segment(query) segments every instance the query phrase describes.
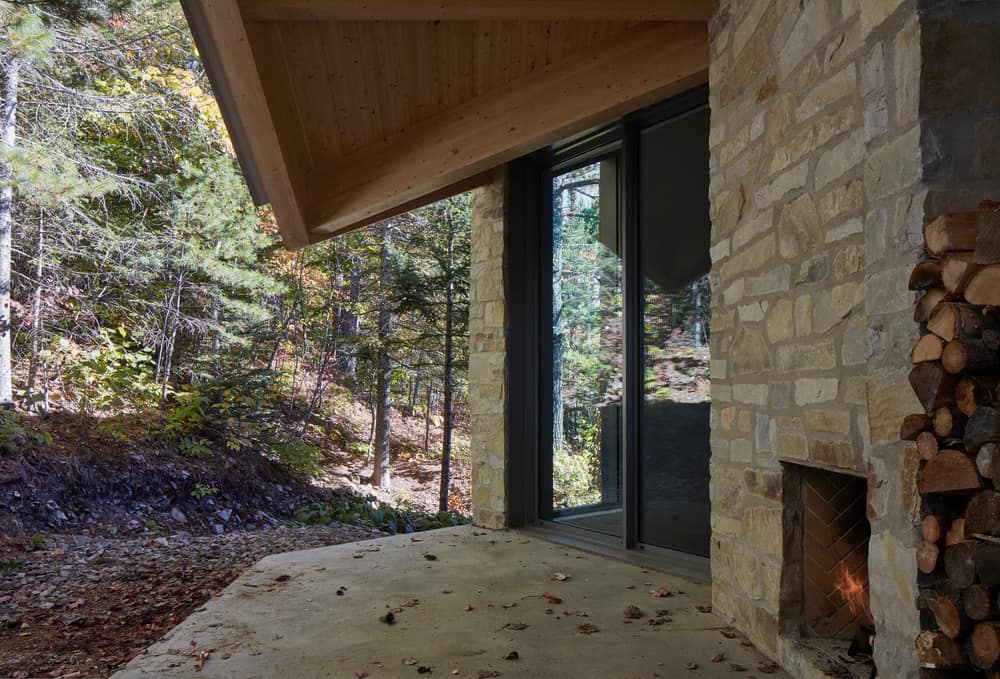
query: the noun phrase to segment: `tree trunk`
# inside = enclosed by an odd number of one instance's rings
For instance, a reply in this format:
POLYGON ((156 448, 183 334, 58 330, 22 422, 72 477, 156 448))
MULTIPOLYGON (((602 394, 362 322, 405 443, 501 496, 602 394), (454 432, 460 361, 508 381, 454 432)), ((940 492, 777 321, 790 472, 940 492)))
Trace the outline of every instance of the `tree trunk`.
MULTIPOLYGON (((11 269, 13 214, 13 188, 10 182, 13 172, 12 166, 0 166, 0 407, 10 408, 13 402, 11 336, 12 325, 11 312, 11 269)), ((16 143, 16 119, 18 88, 21 62, 18 58, 9 56, 2 61, 3 79, 0 106, 0 142, 6 150, 12 151, 16 143)))
MULTIPOLYGON (((34 391, 39 365, 39 342, 42 325, 41 319, 42 311, 42 292, 43 288, 45 233, 44 226, 44 211, 39 211, 35 274, 35 288, 33 292, 31 346, 27 383, 25 391, 27 404, 33 411, 35 407, 34 391)), ((42 412, 47 411, 47 403, 43 403, 41 408, 42 412)))
POLYGON ((552 224, 552 355, 552 450, 557 451, 563 448, 563 407, 562 384, 563 335, 565 330, 562 314, 562 277, 563 255, 563 222, 562 191, 556 191, 553 198, 552 213, 553 217, 552 224))
MULTIPOLYGON (((218 298, 213 300, 212 313, 212 319, 215 330, 212 341, 213 361, 215 369, 217 375, 221 375, 221 343, 222 329, 220 324, 221 320, 221 305, 218 298)), ((217 240, 215 247, 215 258, 219 258, 222 245, 222 240, 217 240)))
POLYGON ((176 338, 180 316, 184 274, 178 271, 177 285, 172 302, 168 307, 165 319, 164 336, 162 353, 163 365, 161 392, 161 402, 166 402, 172 368, 176 338))
POLYGON ((455 273, 454 268, 454 221, 448 217, 448 268, 446 286, 446 318, 444 364, 443 371, 444 413, 442 435, 442 448, 439 511, 444 512, 448 510, 452 437, 454 420, 453 409, 453 394, 454 302, 455 273))
MULTIPOLYGON (((348 270, 347 279, 349 284, 347 305, 339 306, 337 313, 338 341, 342 337, 350 347, 359 332, 360 318, 355 312, 361 292, 361 276, 360 267, 356 257, 351 255, 346 258, 348 270)), ((354 351, 345 351, 339 356, 335 365, 340 374, 350 383, 355 383, 357 364, 354 351)))
POLYGON ((392 220, 387 220, 381 224, 382 242, 381 246, 379 275, 380 283, 380 303, 378 317, 378 329, 377 384, 374 465, 372 479, 373 485, 386 489, 391 488, 390 471, 390 420, 391 398, 391 360, 389 346, 393 329, 393 316, 388 298, 391 272, 391 244, 393 225, 392 220))
POLYGON ((307 406, 300 421, 300 438, 304 437, 313 413, 321 399, 325 386, 324 376, 331 362, 336 360, 337 346, 336 340, 333 336, 336 330, 333 326, 332 305, 337 286, 335 280, 331 278, 326 304, 327 315, 324 327, 324 336, 320 363, 317 371, 315 384, 307 406))
POLYGON ((432 401, 432 391, 430 382, 429 381, 426 390, 426 396, 425 423, 424 442, 423 449, 425 454, 429 453, 429 445, 432 401))

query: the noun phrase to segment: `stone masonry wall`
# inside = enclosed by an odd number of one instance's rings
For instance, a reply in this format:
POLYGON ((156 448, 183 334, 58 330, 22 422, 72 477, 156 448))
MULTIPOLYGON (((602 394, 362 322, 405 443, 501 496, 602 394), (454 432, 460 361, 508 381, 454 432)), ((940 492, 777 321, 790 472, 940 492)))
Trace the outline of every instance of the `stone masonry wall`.
POLYGON ((880 676, 916 677, 913 640, 917 633, 915 545, 921 504, 915 488, 919 462, 914 450, 897 439, 902 416, 921 411, 907 383, 910 350, 920 331, 911 318, 915 295, 907 290, 908 273, 921 257, 922 226, 945 211, 974 210, 980 199, 1000 197, 1000 3, 956 0, 721 0, 711 26, 713 273, 713 559, 714 607, 796 674, 806 674, 794 649, 800 592, 797 534, 799 480, 792 462, 862 473, 868 478, 868 510, 873 532, 869 549, 872 612, 877 626, 876 659, 880 676))
POLYGON ((475 190, 472 199, 470 287, 469 407, 471 420, 472 496, 473 517, 476 525, 498 529, 507 527, 507 393, 506 380, 507 312, 505 302, 505 193, 503 172, 493 183, 475 190))
POLYGON ((712 562, 715 611, 730 619, 762 648, 801 675, 794 649, 800 607, 799 478, 796 463, 867 475, 873 535, 870 548, 873 611, 879 630, 877 653, 881 676, 907 677, 909 659, 918 627, 912 527, 919 510, 913 480, 916 460, 906 458, 896 440, 902 414, 919 411, 906 383, 908 354, 918 331, 910 318, 914 296, 905 289, 909 271, 918 257, 916 236, 923 222, 919 111, 920 27, 915 0, 722 0, 711 25, 713 288, 712 352, 713 356, 712 562))

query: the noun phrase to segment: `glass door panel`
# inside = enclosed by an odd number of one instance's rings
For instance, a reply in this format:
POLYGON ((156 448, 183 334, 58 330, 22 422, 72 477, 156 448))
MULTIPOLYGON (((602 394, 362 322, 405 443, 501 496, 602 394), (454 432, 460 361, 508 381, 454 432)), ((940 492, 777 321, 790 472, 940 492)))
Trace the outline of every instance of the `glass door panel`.
POLYGON ((623 275, 617 189, 617 160, 613 157, 554 176, 552 183, 552 308, 551 326, 552 368, 551 379, 552 409, 551 470, 551 518, 558 522, 614 536, 622 535, 621 446, 623 275))
POLYGON ((639 448, 637 478, 638 541, 701 556, 709 555, 710 521, 709 485, 709 337, 710 287, 708 283, 710 234, 708 190, 708 109, 703 109, 649 127, 640 133, 639 222, 642 310, 641 350, 643 378, 639 419, 639 448))

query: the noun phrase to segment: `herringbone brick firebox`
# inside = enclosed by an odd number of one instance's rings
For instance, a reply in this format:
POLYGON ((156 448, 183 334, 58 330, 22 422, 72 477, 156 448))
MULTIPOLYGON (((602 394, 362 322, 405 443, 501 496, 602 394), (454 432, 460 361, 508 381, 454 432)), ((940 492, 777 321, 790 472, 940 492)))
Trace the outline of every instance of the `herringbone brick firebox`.
POLYGON ((803 524, 803 636, 847 640, 853 639, 861 626, 871 624, 868 602, 868 544, 871 532, 866 514, 867 484, 864 478, 805 467, 802 474, 803 524))

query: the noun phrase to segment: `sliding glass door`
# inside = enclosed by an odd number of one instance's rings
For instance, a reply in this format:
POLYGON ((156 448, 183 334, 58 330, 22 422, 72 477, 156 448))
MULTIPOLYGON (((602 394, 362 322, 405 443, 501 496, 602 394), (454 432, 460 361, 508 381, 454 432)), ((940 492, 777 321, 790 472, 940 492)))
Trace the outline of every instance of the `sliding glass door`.
POLYGON ((551 516, 555 521, 606 534, 621 537, 622 528, 620 423, 623 377, 622 311, 623 272, 617 202, 617 162, 614 156, 555 174, 551 186, 551 366, 552 423, 551 432, 551 516))
POLYGON ((628 117, 614 125, 516 162, 511 168, 510 243, 522 245, 512 261, 511 308, 513 416, 511 422, 511 445, 525 444, 525 518, 579 539, 624 548, 707 557, 709 541, 709 321, 708 108, 700 91, 628 117))
POLYGON ((708 169, 708 111, 702 108, 647 127, 639 132, 639 189, 638 236, 640 247, 641 314, 640 347, 642 374, 636 504, 638 542, 696 555, 708 557, 710 532, 709 473, 709 306, 710 234, 707 191, 708 169))

